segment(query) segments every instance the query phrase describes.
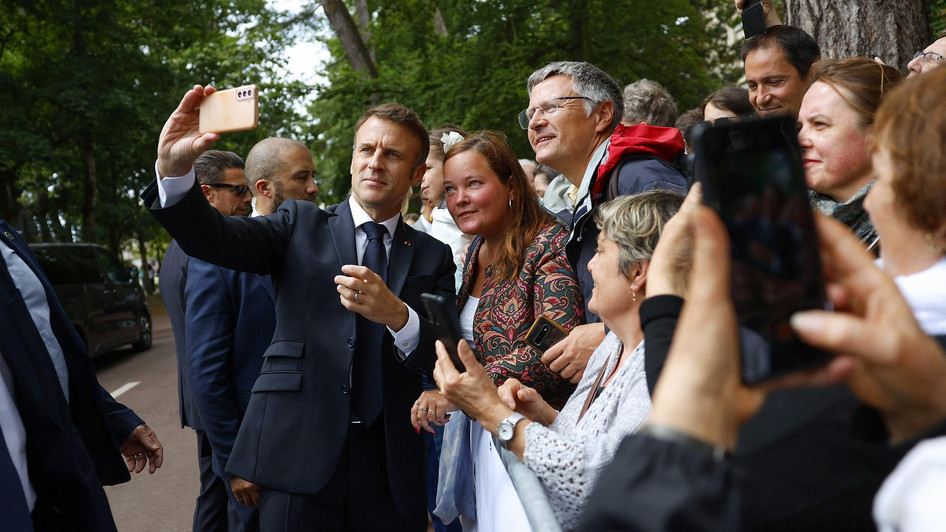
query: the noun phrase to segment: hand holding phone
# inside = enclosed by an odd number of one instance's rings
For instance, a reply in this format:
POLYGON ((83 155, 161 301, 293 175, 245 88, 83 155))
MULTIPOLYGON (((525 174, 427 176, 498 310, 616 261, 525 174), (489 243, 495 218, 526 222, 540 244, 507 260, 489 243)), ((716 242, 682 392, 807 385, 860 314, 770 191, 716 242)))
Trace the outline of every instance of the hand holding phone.
POLYGON ((745 383, 755 383, 788 373, 826 363, 831 355, 799 341, 790 327, 789 319, 796 311, 829 308, 819 253, 818 235, 815 229, 793 119, 786 117, 734 121, 720 126, 698 126, 693 134, 696 177, 702 182, 704 201, 718 212, 730 235, 732 266, 732 298, 742 327, 742 377, 745 383))
POLYGON ((421 299, 425 307, 428 318, 434 325, 437 337, 445 346, 452 362, 459 372, 466 372, 465 366, 459 358, 457 347, 460 340, 456 318, 456 306, 454 302, 448 302, 443 296, 427 293, 421 293, 421 299))
POLYGON ((203 98, 200 103, 199 114, 199 130, 200 134, 209 133, 222 133, 255 129, 258 124, 258 89, 255 84, 216 92, 203 98))

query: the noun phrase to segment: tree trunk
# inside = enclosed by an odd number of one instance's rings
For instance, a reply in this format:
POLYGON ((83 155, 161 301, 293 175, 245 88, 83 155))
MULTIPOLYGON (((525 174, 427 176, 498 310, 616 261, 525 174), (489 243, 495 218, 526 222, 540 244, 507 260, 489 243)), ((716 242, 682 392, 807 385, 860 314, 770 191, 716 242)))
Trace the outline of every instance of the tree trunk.
POLYGON ((933 41, 929 21, 930 0, 861 0, 846 2, 826 2, 819 0, 785 0, 786 10, 786 24, 802 28, 813 36, 821 48, 823 58, 878 55, 886 62, 904 70, 916 50, 922 50, 933 41))
POLYGON ((152 269, 148 260, 146 243, 144 237, 140 234, 136 234, 138 245, 138 250, 141 258, 143 275, 142 284, 144 292, 149 295, 154 293, 155 289, 153 276, 151 275, 152 269))
POLYGON ((18 195, 15 191, 17 173, 17 169, 4 169, 0 171, 0 219, 4 219, 11 223, 16 220, 21 210, 20 206, 16 199, 18 195))
MULTIPOLYGON (((355 4, 357 21, 360 34, 364 43, 368 43, 370 41, 371 33, 369 29, 371 18, 370 10, 367 4, 367 0, 357 0, 355 4)), ((368 55, 372 63, 376 63, 376 56, 374 47, 368 47, 368 55)))
POLYGON ((358 72, 364 72, 372 78, 376 78, 378 74, 364 41, 350 13, 342 0, 319 0, 334 32, 341 42, 347 57, 354 70, 358 72))
POLYGON ((91 230, 97 229, 95 208, 97 201, 97 180, 96 159, 91 149, 83 147, 82 154, 84 169, 83 189, 84 195, 82 206, 83 231, 87 234, 91 230))

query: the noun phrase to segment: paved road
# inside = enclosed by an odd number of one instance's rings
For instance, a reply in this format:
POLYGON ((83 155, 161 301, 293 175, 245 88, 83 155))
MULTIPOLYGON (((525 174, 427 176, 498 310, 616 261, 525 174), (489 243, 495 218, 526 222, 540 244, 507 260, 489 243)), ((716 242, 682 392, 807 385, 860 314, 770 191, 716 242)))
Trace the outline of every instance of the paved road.
POLYGON ((112 393, 135 382, 139 383, 118 396, 117 400, 130 407, 153 428, 164 447, 164 466, 153 475, 149 475, 146 470, 127 483, 105 488, 119 532, 167 532, 190 531, 195 500, 199 484, 196 453, 196 437, 190 428, 180 429, 177 400, 176 360, 173 339, 167 314, 154 316, 153 348, 141 353, 120 352, 96 359, 98 380, 105 389, 112 393))
MULTIPOLYGON (((164 447, 164 466, 151 476, 145 471, 133 477, 130 483, 105 488, 119 532, 187 532, 191 531, 194 501, 199 489, 195 434, 192 429, 180 427, 177 398, 176 358, 170 323, 166 314, 156 314, 153 319, 153 348, 141 353, 132 353, 127 350, 96 358, 97 376, 103 387, 114 394, 123 387, 127 389, 117 397, 118 401, 130 407, 153 428, 164 447), (135 382, 140 383, 129 388, 135 382)), ((427 531, 434 531, 431 524, 427 531)))

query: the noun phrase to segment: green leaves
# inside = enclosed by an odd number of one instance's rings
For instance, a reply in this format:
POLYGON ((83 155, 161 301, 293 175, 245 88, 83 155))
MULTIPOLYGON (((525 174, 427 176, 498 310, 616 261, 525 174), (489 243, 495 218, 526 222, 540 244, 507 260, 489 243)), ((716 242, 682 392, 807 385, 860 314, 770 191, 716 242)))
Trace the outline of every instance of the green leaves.
POLYGON ((395 100, 413 108, 429 128, 451 123, 469 130, 496 129, 506 133, 519 157, 531 159, 534 155, 515 119, 518 112, 527 106, 526 79, 533 71, 553 60, 588 60, 609 73, 623 86, 643 77, 662 82, 676 98, 681 111, 699 104, 712 90, 737 81, 741 71, 735 43, 726 45, 726 29, 720 21, 731 22, 736 16, 730 0, 697 1, 665 0, 658 2, 638 0, 476 0, 377 0, 372 6, 374 17, 363 35, 376 60, 377 79, 367 79, 353 71, 336 39, 327 40, 334 61, 327 66, 329 85, 318 87, 318 100, 309 108, 323 182, 321 199, 332 203, 348 192, 352 128, 359 115, 374 101, 395 100), (438 13, 446 32, 438 31, 438 13))
POLYGON ((210 82, 222 88, 252 83, 261 85, 261 127, 256 131, 226 136, 216 147, 244 154, 260 139, 290 130, 301 134, 301 118, 292 105, 307 94, 309 88, 282 80, 283 48, 291 41, 286 30, 290 23, 266 8, 265 0, 211 0, 200 2, 177 0, 0 0, 0 156, 0 216, 17 224, 33 239, 66 238, 104 242, 115 249, 137 233, 164 239, 163 232, 141 208, 137 196, 153 176, 156 140, 164 122, 190 85, 210 82))

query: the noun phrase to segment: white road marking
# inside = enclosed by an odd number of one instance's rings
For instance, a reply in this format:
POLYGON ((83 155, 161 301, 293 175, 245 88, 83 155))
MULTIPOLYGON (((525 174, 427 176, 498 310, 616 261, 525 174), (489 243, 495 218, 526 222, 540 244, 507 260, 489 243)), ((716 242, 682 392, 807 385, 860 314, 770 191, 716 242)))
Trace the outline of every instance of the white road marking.
POLYGON ((111 396, 116 399, 123 394, 128 391, 140 384, 140 381, 133 381, 127 383, 123 385, 115 391, 111 392, 111 396))

